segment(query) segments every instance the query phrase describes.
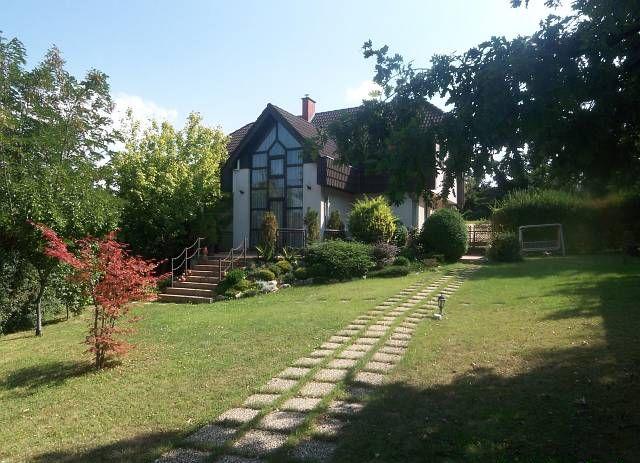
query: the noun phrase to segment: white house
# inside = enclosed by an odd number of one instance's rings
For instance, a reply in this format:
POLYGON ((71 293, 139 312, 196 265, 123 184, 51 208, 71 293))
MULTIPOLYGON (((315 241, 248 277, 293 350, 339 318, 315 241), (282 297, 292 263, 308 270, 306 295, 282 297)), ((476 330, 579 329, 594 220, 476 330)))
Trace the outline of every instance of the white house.
MULTIPOLYGON (((246 238, 252 247, 260 242, 260 231, 263 214, 271 210, 277 218, 283 242, 290 245, 301 244, 304 227, 303 217, 309 207, 319 213, 321 233, 325 230, 328 217, 333 210, 338 210, 345 224, 352 204, 359 196, 384 193, 385 177, 380 175, 366 175, 358 169, 338 163, 339 154, 333 141, 326 143, 315 160, 303 157, 303 146, 306 141, 313 139, 330 124, 359 109, 349 108, 315 113, 315 100, 307 96, 302 99, 302 116, 296 116, 272 104, 267 105, 255 122, 246 125, 230 134, 229 157, 223 172, 223 188, 233 194, 233 246, 239 246, 246 238)), ((403 203, 393 207, 396 215, 409 228, 421 227, 430 211, 422 198, 407 197, 403 203)), ((438 120, 443 112, 434 107, 433 118, 438 120)), ((448 199, 451 204, 456 204, 455 192, 448 199)), ((439 179, 434 179, 434 192, 439 179)))

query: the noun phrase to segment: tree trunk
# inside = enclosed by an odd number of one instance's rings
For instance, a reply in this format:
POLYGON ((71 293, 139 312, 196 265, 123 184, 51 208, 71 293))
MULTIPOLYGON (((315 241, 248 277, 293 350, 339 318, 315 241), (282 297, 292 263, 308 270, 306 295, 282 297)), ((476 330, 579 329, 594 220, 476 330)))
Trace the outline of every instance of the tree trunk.
POLYGON ((47 270, 41 271, 39 269, 39 288, 35 302, 36 317, 35 330, 35 336, 42 336, 42 311, 41 302, 45 291, 49 276, 51 270, 47 270))

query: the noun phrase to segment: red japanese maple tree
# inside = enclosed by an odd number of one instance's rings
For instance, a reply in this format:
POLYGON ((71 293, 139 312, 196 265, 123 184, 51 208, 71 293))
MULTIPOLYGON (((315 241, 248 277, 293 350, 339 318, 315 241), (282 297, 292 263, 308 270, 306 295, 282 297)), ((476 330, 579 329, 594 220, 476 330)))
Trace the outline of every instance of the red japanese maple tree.
MULTIPOLYGON (((115 241, 115 231, 103 238, 89 237, 73 242, 73 253, 64 241, 51 229, 41 224, 34 224, 41 232, 46 242, 45 254, 71 266, 75 271, 72 277, 86 292, 93 302, 94 310, 92 324, 85 342, 90 346, 89 351, 94 355, 96 368, 103 368, 111 358, 123 355, 134 346, 118 337, 118 335, 129 334, 134 330, 117 326, 117 322, 129 312, 131 302, 154 299, 158 278, 154 273, 158 263, 129 255, 125 245, 115 241)), ((134 318, 128 321, 138 321, 134 318)))

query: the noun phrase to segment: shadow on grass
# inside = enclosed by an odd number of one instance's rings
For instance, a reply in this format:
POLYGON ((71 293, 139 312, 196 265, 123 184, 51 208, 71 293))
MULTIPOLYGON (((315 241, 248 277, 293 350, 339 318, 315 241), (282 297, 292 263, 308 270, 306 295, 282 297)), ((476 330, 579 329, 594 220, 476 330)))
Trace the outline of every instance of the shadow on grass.
POLYGON ((45 453, 34 457, 29 461, 40 463, 89 463, 134 462, 151 462, 167 449, 172 441, 176 441, 180 436, 175 432, 158 432, 137 435, 129 439, 125 439, 106 445, 97 447, 84 451, 73 451, 67 452, 61 451, 45 453))
POLYGON ((12 390, 17 389, 16 393, 20 395, 35 393, 39 389, 43 387, 59 386, 64 384, 68 380, 72 378, 82 376, 95 370, 92 365, 86 362, 67 362, 55 361, 17 369, 13 371, 0 381, 0 388, 7 390, 12 390))
POLYGON ((422 389, 400 383, 381 388, 357 418, 346 428, 336 455, 336 462, 452 462, 462 461, 485 462, 636 462, 640 453, 640 306, 640 264, 622 262, 622 256, 603 256, 596 259, 585 257, 533 259, 526 264, 490 265, 471 276, 470 280, 501 279, 507 284, 514 278, 543 278, 563 274, 562 283, 551 280, 545 296, 565 296, 572 306, 560 307, 547 315, 546 320, 583 319, 586 324, 594 317, 602 317, 606 342, 553 349, 539 349, 527 354, 528 371, 503 376, 492 369, 476 368, 457 375, 450 383, 422 389))
POLYGON ((540 362, 536 367, 523 374, 507 377, 498 374, 491 369, 474 369, 459 375, 449 384, 421 389, 398 383, 381 388, 358 416, 344 429, 334 462, 456 462, 460 461, 491 462, 635 462, 640 452, 640 405, 637 399, 640 385, 637 373, 620 367, 604 349, 576 348, 535 353, 540 362))

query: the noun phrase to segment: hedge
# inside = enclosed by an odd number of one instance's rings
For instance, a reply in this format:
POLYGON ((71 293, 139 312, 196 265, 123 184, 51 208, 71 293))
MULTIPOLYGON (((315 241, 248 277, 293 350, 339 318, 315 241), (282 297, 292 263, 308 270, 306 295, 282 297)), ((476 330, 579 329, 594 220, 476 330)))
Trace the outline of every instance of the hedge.
POLYGON ((330 240, 311 245, 306 249, 304 259, 308 272, 309 276, 328 279, 343 280, 364 276, 374 264, 372 257, 372 247, 363 243, 355 242, 348 242, 340 240, 330 240))
MULTIPOLYGON (((549 223, 562 223, 567 251, 573 253, 585 253, 611 249, 618 249, 622 246, 624 231, 631 231, 636 239, 640 239, 640 192, 620 193, 597 199, 592 198, 586 195, 555 190, 530 190, 513 191, 494 207, 491 219, 495 230, 517 233, 519 226, 549 223)), ((528 238, 535 237, 535 233, 545 233, 544 231, 526 231, 528 238)), ((547 229, 546 233, 554 233, 547 229)))

